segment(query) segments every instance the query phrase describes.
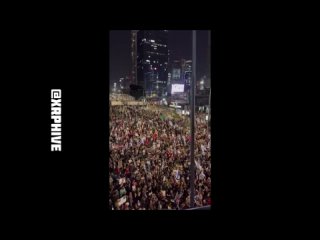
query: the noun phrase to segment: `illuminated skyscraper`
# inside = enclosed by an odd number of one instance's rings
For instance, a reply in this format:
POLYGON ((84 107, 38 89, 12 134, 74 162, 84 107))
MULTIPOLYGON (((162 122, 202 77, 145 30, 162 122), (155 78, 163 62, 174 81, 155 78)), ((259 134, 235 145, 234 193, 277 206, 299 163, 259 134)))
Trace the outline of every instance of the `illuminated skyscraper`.
POLYGON ((184 82, 186 85, 186 89, 189 89, 191 81, 192 73, 192 60, 188 60, 183 62, 185 63, 182 65, 183 78, 184 82))
POLYGON ((131 83, 136 84, 137 84, 137 34, 138 30, 132 30, 131 33, 131 54, 132 62, 131 79, 131 83))
POLYGON ((161 96, 165 94, 167 90, 168 70, 168 30, 135 30, 131 32, 132 40, 132 60, 133 68, 132 73, 134 78, 135 69, 136 71, 136 76, 137 84, 143 87, 146 95, 148 96, 155 94, 161 96))
POLYGON ((188 60, 182 59, 181 60, 177 60, 173 61, 171 69, 172 74, 171 75, 171 81, 172 83, 176 83, 185 84, 185 90, 187 90, 190 88, 190 84, 192 73, 192 60, 188 60))

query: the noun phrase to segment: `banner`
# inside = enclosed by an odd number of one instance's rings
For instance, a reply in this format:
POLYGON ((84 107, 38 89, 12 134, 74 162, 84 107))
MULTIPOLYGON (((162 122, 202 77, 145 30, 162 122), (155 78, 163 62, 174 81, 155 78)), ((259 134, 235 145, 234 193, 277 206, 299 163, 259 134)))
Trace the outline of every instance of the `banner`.
POLYGON ((200 164, 200 163, 195 160, 195 162, 197 169, 202 170, 203 169, 200 164))
POLYGON ((125 183, 126 182, 125 178, 120 178, 119 181, 120 186, 121 185, 125 183))
POLYGON ((126 202, 126 196, 123 196, 123 197, 117 200, 116 202, 116 206, 120 207, 120 206, 126 202))

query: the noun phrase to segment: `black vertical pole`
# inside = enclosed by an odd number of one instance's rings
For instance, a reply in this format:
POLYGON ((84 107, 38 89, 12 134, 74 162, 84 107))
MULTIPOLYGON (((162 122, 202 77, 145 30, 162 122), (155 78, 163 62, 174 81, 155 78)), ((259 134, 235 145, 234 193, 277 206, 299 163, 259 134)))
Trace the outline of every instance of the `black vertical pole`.
POLYGON ((195 185, 194 187, 195 173, 195 168, 194 153, 195 133, 194 124, 195 126, 195 96, 196 76, 196 30, 193 30, 192 39, 192 45, 193 43, 192 50, 192 71, 191 92, 191 107, 190 111, 191 121, 191 156, 190 177, 190 185, 191 193, 190 200, 191 206, 189 207, 194 207, 195 185))
POLYGON ((208 132, 209 130, 209 124, 211 124, 211 92, 212 84, 211 84, 212 82, 211 77, 212 77, 210 69, 211 63, 211 31, 209 31, 208 37, 209 55, 209 77, 210 83, 209 87, 210 85, 209 99, 209 103, 208 120, 208 132))

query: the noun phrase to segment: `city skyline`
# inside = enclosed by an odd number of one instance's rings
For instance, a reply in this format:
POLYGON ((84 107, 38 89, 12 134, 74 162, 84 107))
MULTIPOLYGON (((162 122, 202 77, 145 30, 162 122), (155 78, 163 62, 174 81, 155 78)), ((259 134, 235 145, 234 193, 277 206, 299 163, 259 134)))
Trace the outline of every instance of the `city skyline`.
MULTIPOLYGON (((131 74, 131 60, 132 62, 131 53, 131 30, 115 30, 110 32, 110 42, 109 68, 110 75, 109 82, 110 88, 114 81, 118 81, 120 77, 124 77, 131 74)), ((170 62, 183 59, 192 60, 192 30, 169 30, 168 42, 168 46, 170 53, 170 62)), ((210 51, 208 43, 209 39, 209 30, 197 30, 197 79, 205 75, 209 75, 210 68, 209 61, 210 51)))

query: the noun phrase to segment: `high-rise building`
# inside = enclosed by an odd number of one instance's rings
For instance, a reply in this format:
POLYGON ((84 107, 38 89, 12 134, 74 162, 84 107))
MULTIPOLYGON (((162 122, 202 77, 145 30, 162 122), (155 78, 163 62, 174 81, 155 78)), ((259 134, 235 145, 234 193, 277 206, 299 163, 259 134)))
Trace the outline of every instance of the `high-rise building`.
POLYGON ((181 73, 181 62, 179 60, 175 60, 174 62, 173 60, 172 67, 172 81, 178 82, 182 80, 181 77, 182 76, 181 73))
POLYGON ((185 84, 185 90, 188 90, 190 87, 191 80, 192 74, 192 60, 188 60, 183 59, 179 60, 176 60, 172 62, 171 71, 171 83, 176 83, 185 84))
POLYGON ((188 60, 186 61, 185 61, 182 70, 184 79, 183 79, 186 85, 186 89, 189 89, 190 87, 192 75, 192 60, 188 60))
POLYGON ((137 84, 137 34, 138 30, 132 30, 131 33, 131 54, 132 62, 131 60, 132 65, 131 74, 131 83, 133 84, 137 84))
POLYGON ((143 87, 145 92, 146 97, 155 94, 159 96, 163 95, 167 92, 168 70, 168 30, 133 30, 131 34, 132 38, 132 60, 133 68, 132 73, 133 77, 136 76, 136 80, 137 84, 143 87))
POLYGON ((169 71, 168 76, 168 80, 167 84, 170 85, 171 83, 171 73, 169 71))
POLYGON ((124 79, 122 76, 119 80, 119 87, 122 91, 123 90, 125 82, 124 83, 124 79))

